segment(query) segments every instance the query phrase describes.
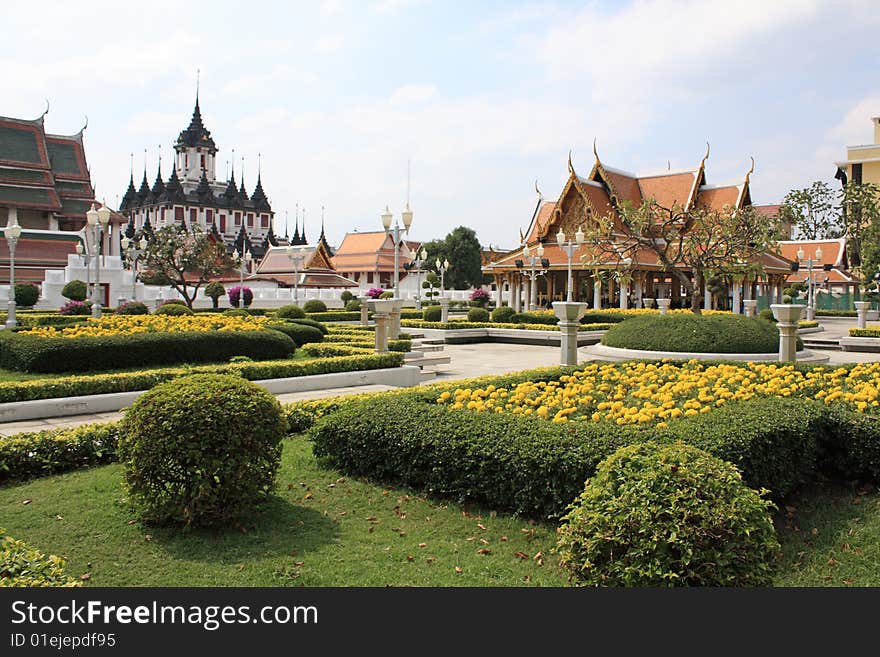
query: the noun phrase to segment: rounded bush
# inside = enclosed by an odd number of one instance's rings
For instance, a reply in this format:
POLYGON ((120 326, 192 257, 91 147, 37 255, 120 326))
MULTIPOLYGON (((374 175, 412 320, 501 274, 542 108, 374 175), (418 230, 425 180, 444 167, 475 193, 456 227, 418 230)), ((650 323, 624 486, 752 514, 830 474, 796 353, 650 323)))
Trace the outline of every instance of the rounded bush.
POLYGON ((226 294, 225 286, 218 281, 214 281, 205 286, 205 295, 212 299, 212 308, 219 308, 219 298, 226 294))
POLYGON ((124 467, 124 481, 128 497, 143 519, 150 522, 207 525, 226 524, 249 511, 272 491, 281 455, 281 442, 286 432, 286 421, 277 398, 257 385, 237 376, 204 374, 180 378, 155 387, 138 398, 127 412, 121 424, 118 452, 124 467))
POLYGON ((280 319, 301 319, 306 317, 305 312, 301 307, 292 304, 290 305, 286 305, 281 307, 276 311, 275 316, 280 319))
POLYGON ((322 301, 317 299, 313 299, 305 302, 302 307, 303 311, 307 313, 322 312, 326 312, 327 308, 326 304, 322 301))
POLYGON ((62 296, 73 301, 85 301, 88 292, 86 283, 80 280, 76 279, 65 284, 61 292, 62 296))
POLYGON ((184 305, 182 305, 175 303, 160 306, 155 310, 154 314, 175 316, 190 315, 194 314, 192 310, 184 305))
POLYGON ((60 308, 59 313, 62 315, 89 315, 91 311, 91 303, 81 301, 71 300, 60 308))
POLYGON ((30 283, 21 283, 15 285, 14 297, 16 305, 19 307, 30 307, 35 305, 39 298, 40 289, 36 284, 30 283))
POLYGON ((273 322, 265 325, 270 329, 283 333, 291 338, 298 347, 308 343, 315 343, 323 341, 323 334, 318 328, 294 322, 293 320, 286 322, 273 322))
POLYGON ((312 319, 305 318, 301 319, 287 320, 293 323, 312 327, 318 329, 325 336, 328 332, 327 327, 322 323, 312 319))
MULTIPOLYGON (((757 318, 751 318, 740 315, 697 315, 690 313, 636 316, 614 326, 602 337, 602 344, 612 347, 654 351, 714 353, 776 353, 779 347, 779 334, 775 325, 757 318)), ((798 339, 798 349, 803 344, 798 339)))
POLYGON ((167 299, 162 301, 158 305, 158 307, 163 307, 167 306, 172 305, 186 306, 186 302, 181 299, 167 299))
POLYGON ((149 309, 144 303, 136 301, 129 301, 121 304, 117 307, 114 314, 121 315, 144 315, 149 314, 149 309))
POLYGON ((772 309, 767 308, 758 312, 758 318, 774 323, 778 322, 773 315, 772 309))
POLYGON ((442 317, 441 310, 441 306, 437 305, 432 305, 424 309, 423 314, 423 320, 430 322, 440 322, 442 317))
POLYGON ((341 301, 346 304, 356 298, 355 297, 354 294, 348 290, 344 290, 340 296, 341 301))
POLYGON ((356 299, 352 299, 345 303, 344 309, 349 312, 356 311, 361 311, 361 302, 356 299))
POLYGON ((223 316, 234 316, 247 317, 251 315, 245 309, 231 308, 223 311, 223 316))
POLYGON ((491 321, 498 323, 511 323, 513 316, 517 314, 512 307, 508 306, 500 306, 491 311, 491 321))
POLYGON ((484 308, 480 307, 472 307, 468 310, 467 317, 468 321, 473 322, 489 322, 490 318, 490 312, 484 308))
POLYGON ((647 442, 621 448, 598 465, 594 476, 588 480, 582 494, 572 504, 559 529, 558 554, 572 581, 583 586, 769 586, 780 550, 770 513, 775 505, 744 484, 736 467, 699 449, 682 443, 663 445, 647 442))

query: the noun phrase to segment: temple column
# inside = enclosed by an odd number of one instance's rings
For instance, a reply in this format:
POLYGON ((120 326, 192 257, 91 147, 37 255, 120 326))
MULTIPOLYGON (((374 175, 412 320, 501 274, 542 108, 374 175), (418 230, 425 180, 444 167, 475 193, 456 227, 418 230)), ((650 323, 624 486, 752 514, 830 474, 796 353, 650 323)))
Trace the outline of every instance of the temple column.
POLYGON ((619 305, 620 309, 628 309, 628 302, 629 282, 625 282, 621 279, 619 282, 619 305))
POLYGON ((642 301, 644 294, 644 287, 643 283, 644 277, 644 273, 640 272, 635 275, 635 304, 637 308, 643 306, 642 301))
POLYGON ((732 312, 735 314, 741 314, 741 291, 742 281, 739 279, 733 279, 732 286, 733 284, 732 293, 733 298, 732 303, 732 312))
POLYGON ((703 296, 703 310, 712 310, 712 299, 709 290, 708 280, 704 275, 703 296))
POLYGON ((496 285, 495 298, 495 307, 501 307, 502 305, 503 278, 495 274, 494 279, 496 285))
POLYGON ((594 309, 602 309, 601 286, 601 279, 594 277, 593 282, 593 305, 594 309))

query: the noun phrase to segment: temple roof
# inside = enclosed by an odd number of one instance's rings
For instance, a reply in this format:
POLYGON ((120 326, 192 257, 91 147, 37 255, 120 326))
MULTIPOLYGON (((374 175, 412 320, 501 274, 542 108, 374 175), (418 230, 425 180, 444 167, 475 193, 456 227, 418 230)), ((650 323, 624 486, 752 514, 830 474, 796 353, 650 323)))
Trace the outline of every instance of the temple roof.
POLYGON ((256 210, 263 212, 271 212, 271 207, 265 194, 261 184, 261 176, 259 173, 257 183, 250 200, 251 200, 256 210))
POLYGON ((204 126, 200 111, 198 96, 197 94, 194 109, 190 124, 186 129, 181 132, 178 138, 176 147, 178 151, 190 147, 196 147, 207 148, 212 154, 217 151, 216 145, 212 138, 209 130, 204 126))

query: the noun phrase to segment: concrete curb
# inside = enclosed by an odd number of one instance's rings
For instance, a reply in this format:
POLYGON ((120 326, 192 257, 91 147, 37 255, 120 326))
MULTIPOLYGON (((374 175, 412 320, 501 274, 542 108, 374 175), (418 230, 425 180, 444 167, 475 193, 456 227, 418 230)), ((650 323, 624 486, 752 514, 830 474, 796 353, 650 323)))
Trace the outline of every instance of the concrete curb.
MULTIPOLYGON (((666 358, 678 360, 720 360, 743 361, 776 361, 779 353, 749 354, 717 354, 694 352, 664 352, 616 348, 598 344, 584 348, 582 352, 599 359, 621 360, 642 359, 660 360, 666 358)), ((827 362, 830 357, 816 354, 807 350, 797 351, 797 362, 827 362)))
MULTIPOLYGON (((484 328, 452 329, 447 330, 430 328, 414 329, 402 328, 402 330, 417 330, 423 333, 426 338, 442 338, 449 344, 489 342, 553 346, 560 346, 560 331, 553 331, 518 329, 484 328)), ((596 344, 607 331, 578 331, 578 346, 596 344)))
MULTIPOLYGON (((401 387, 415 386, 420 383, 420 367, 405 364, 401 367, 354 371, 253 381, 274 394, 288 393, 379 384, 401 387)), ((127 392, 4 403, 0 404, 0 423, 78 415, 103 413, 117 411, 130 406, 144 391, 127 392)))
POLYGON ((880 338, 848 337, 841 337, 838 341, 843 351, 854 352, 876 352, 880 351, 880 338))

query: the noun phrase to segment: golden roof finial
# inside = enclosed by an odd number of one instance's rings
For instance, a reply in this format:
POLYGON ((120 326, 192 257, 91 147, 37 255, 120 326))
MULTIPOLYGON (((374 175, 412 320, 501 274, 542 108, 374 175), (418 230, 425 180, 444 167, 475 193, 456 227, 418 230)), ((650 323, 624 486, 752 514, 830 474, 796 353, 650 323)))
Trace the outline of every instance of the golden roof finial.
POLYGON ((539 200, 543 200, 543 196, 541 192, 538 187, 538 181, 536 178, 535 183, 535 190, 539 198, 539 200))
POLYGON ((597 139, 598 138, 594 137, 593 144, 593 151, 597 165, 598 164, 600 163, 600 159, 597 150, 597 139))
POLYGON ((576 175, 572 162, 572 150, 570 149, 568 156, 568 168, 571 174, 576 175))
POLYGON ((755 162, 754 157, 750 156, 751 164, 750 168, 746 174, 745 177, 744 182, 747 184, 749 181, 750 175, 754 172, 755 166, 755 162))

